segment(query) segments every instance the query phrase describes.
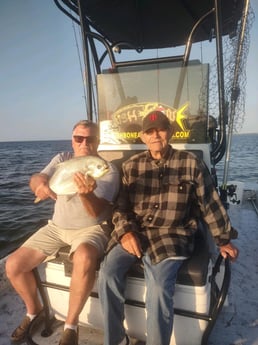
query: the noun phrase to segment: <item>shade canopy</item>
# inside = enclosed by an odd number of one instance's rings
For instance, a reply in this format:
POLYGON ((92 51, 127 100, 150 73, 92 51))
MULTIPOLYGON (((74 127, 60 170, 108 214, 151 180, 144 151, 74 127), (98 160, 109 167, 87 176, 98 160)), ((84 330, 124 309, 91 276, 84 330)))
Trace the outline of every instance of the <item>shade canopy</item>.
MULTIPOLYGON (((111 44, 115 44, 119 42, 125 42, 125 47, 130 49, 130 44, 132 49, 146 49, 174 47, 186 44, 189 35, 193 27, 199 20, 213 9, 216 1, 221 6, 222 35, 233 35, 238 21, 241 17, 244 0, 218 0, 220 1, 208 0, 59 0, 58 3, 63 3, 74 11, 78 13, 78 5, 80 1, 82 12, 88 24, 98 32, 107 38, 111 44)), ((208 40, 212 38, 214 34, 216 18, 215 20, 214 10, 200 26, 193 37, 193 42, 208 40)))

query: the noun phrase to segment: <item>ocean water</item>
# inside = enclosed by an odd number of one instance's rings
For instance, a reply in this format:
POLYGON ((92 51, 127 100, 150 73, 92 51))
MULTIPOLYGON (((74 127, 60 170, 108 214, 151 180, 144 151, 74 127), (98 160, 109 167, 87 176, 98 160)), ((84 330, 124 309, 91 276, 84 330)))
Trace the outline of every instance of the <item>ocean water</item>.
MULTIPOLYGON (((3 256, 41 226, 51 217, 53 206, 53 201, 48 200, 34 205, 34 196, 31 192, 28 185, 29 179, 32 174, 40 171, 50 160, 57 153, 63 151, 71 151, 71 145, 69 139, 68 141, 41 141, 19 142, 0 142, 0 257, 3 256)), ((238 180, 249 184, 258 183, 258 133, 252 134, 234 135, 232 141, 228 180, 238 180)), ((224 158, 217 166, 218 180, 219 184, 222 183, 224 158)))
POLYGON ((70 140, 65 141, 45 141, 11 142, 0 142, 0 257, 2 256, 20 244, 21 240, 27 237, 47 221, 51 215, 53 207, 53 201, 48 200, 34 205, 35 198, 30 190, 28 185, 30 177, 33 173, 39 172, 50 160, 53 156, 62 151, 71 151, 71 145, 70 140))
MULTIPOLYGON (((247 187, 250 186, 252 187, 254 184, 258 184, 258 132, 253 134, 249 134, 233 135, 230 155, 228 175, 228 181, 232 180, 236 180, 241 181, 245 183, 247 187)), ((222 182, 224 169, 225 157, 217 164, 216 168, 220 184, 222 182)))

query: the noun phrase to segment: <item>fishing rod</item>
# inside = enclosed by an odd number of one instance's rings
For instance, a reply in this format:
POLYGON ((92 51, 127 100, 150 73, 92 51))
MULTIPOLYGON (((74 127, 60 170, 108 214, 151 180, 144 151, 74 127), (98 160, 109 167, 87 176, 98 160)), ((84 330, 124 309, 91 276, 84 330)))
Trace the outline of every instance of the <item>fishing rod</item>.
MULTIPOLYGON (((83 71, 81 58, 80 53, 80 51, 77 38, 76 31, 74 23, 74 20, 72 20, 72 26, 75 40, 77 51, 79 62, 80 70, 83 86, 83 96, 85 103, 85 108, 87 113, 87 106, 86 89, 84 79, 84 75, 83 71)), ((70 10, 71 12, 71 9, 70 10)))

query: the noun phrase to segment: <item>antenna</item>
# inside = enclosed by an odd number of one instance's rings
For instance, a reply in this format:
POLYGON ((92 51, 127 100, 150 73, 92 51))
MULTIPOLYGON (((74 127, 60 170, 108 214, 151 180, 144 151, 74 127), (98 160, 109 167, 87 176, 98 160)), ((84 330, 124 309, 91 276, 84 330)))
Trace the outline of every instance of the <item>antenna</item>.
MULTIPOLYGON (((72 21, 72 24, 74 35, 77 51, 79 62, 80 70, 82 79, 83 87, 83 96, 85 103, 86 115, 87 113, 87 108, 86 95, 85 82, 84 75, 82 67, 82 63, 81 60, 79 47, 77 38, 76 31, 73 19, 72 21)), ((70 11, 71 13, 71 10, 70 11)))

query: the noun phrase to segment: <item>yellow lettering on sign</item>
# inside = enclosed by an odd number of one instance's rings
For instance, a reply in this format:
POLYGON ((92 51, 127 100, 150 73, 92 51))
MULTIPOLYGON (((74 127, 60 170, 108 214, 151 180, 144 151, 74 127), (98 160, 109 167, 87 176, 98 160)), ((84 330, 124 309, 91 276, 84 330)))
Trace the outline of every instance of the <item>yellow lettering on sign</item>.
POLYGON ((177 110, 176 119, 176 121, 180 128, 184 131, 188 130, 187 129, 185 125, 184 120, 187 119, 187 115, 183 113, 185 112, 184 111, 188 108, 189 104, 188 102, 184 104, 181 108, 177 110))
POLYGON ((189 138, 190 134, 190 131, 178 131, 174 133, 172 137, 172 138, 179 139, 184 139, 189 138))
POLYGON ((116 137, 120 139, 136 139, 140 136, 138 132, 122 132, 120 133, 116 133, 116 137))

